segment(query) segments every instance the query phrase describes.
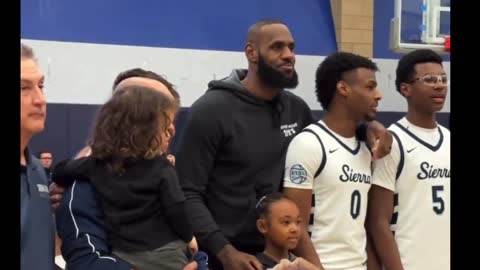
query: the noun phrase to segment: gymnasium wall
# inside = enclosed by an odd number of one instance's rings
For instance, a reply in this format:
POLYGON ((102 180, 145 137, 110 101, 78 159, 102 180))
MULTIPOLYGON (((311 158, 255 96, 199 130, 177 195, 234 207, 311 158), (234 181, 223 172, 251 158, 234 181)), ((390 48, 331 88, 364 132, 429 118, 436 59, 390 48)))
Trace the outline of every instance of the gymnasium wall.
MULTIPOLYGON (((304 0, 300 1, 278 0, 246 0, 241 2, 216 0, 167 0, 163 1, 145 0, 60 1, 46 0, 21 0, 21 40, 33 47, 39 59, 40 66, 46 75, 47 120, 45 131, 34 138, 30 146, 34 152, 47 147, 52 150, 57 161, 75 154, 84 144, 91 127, 93 118, 100 104, 106 101, 111 92, 111 84, 118 73, 129 68, 140 67, 158 72, 175 84, 181 96, 182 109, 177 120, 177 129, 180 133, 190 105, 205 92, 208 81, 225 77, 235 68, 246 68, 247 64, 243 52, 243 48, 247 27, 260 18, 279 18, 287 23, 296 41, 297 62, 296 67, 300 80, 299 86, 293 91, 307 102, 317 117, 321 116, 322 109, 314 97, 314 77, 315 69, 325 56, 337 50, 337 42, 329 0, 304 0)), ((397 57, 376 57, 377 46, 373 46, 375 59, 381 71, 376 75, 384 97, 379 106, 379 120, 388 125, 402 116, 406 107, 405 101, 394 89, 394 75, 397 57)), ((446 125, 450 109, 449 97, 440 120, 446 125)), ((386 19, 375 15, 374 26, 374 37, 378 25, 386 19)), ((447 61, 445 67, 449 73, 450 65, 447 61)), ((173 151, 177 144, 173 141, 173 151)))

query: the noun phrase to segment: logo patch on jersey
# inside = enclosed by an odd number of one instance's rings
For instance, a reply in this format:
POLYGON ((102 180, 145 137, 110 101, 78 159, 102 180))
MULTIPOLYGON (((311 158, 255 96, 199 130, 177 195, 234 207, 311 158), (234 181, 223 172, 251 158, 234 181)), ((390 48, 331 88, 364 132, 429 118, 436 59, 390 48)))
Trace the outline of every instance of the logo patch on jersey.
POLYGON ((418 147, 414 147, 414 148, 407 150, 407 153, 409 153, 416 149, 418 147))
POLYGON ((296 184, 300 184, 306 181, 307 177, 307 173, 303 166, 299 164, 296 164, 292 166, 290 170, 290 181, 296 184))

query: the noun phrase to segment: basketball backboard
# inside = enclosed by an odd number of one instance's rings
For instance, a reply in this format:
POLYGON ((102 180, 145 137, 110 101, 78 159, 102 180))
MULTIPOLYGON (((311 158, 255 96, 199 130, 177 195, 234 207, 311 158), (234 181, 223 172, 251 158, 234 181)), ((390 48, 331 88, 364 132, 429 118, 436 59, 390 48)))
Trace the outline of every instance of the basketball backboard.
POLYGON ((427 48, 432 49, 442 54, 448 54, 450 50, 450 0, 395 0, 395 6, 394 17, 391 21, 390 36, 390 47, 394 52, 405 53, 416 49, 427 48))

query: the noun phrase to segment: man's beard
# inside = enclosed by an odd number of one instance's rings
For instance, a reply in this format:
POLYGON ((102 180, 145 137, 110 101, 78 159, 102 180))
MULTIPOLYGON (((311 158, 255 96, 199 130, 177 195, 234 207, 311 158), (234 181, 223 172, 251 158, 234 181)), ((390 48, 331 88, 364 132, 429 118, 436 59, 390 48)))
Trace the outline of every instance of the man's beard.
POLYGON ((367 112, 364 116, 364 120, 368 122, 370 122, 374 120, 376 120, 376 115, 369 115, 367 112))
POLYGON ((258 69, 257 73, 260 79, 266 84, 274 88, 285 89, 291 89, 295 88, 298 84, 298 76, 295 69, 290 77, 289 77, 280 71, 276 70, 265 62, 263 57, 259 53, 258 69))

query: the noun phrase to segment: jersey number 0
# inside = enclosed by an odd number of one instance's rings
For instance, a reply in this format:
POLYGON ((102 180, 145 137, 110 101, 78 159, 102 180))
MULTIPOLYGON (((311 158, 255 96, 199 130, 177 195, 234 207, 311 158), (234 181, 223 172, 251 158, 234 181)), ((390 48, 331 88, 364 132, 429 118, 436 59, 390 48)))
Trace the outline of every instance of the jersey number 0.
POLYGON ((354 190, 351 196, 351 206, 350 213, 353 219, 355 219, 359 216, 360 212, 361 202, 361 195, 359 191, 358 190, 354 190))

